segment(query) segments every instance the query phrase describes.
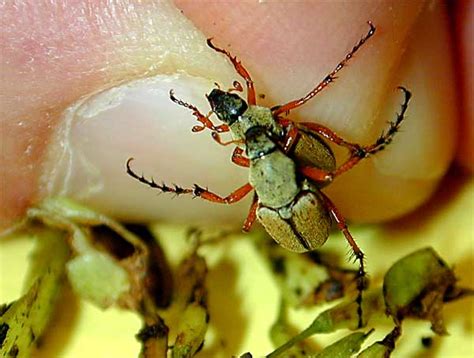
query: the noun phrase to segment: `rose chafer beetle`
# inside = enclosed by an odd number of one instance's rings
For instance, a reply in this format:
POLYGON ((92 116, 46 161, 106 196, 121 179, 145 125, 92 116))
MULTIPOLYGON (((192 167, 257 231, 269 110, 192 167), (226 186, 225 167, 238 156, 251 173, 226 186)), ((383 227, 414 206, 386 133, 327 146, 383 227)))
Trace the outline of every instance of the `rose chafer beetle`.
POLYGON ((333 203, 321 190, 339 175, 349 170, 361 160, 382 150, 391 142, 404 118, 411 95, 407 89, 400 87, 405 97, 399 113, 386 131, 372 145, 364 146, 346 141, 329 128, 313 122, 294 122, 282 116, 307 102, 336 79, 336 75, 375 32, 375 27, 369 22, 369 31, 319 84, 305 96, 280 106, 269 108, 257 105, 254 84, 248 72, 242 64, 228 52, 213 45, 210 38, 207 44, 214 50, 227 56, 238 73, 246 81, 247 97, 246 101, 234 92, 244 90, 236 80, 232 89, 224 91, 219 88, 213 89, 207 98, 212 110, 223 124, 215 125, 194 106, 175 97, 171 89, 170 96, 172 101, 191 110, 199 123, 192 128, 192 132, 200 132, 206 129, 210 130, 214 140, 222 145, 236 144, 231 161, 238 165, 249 168, 249 181, 224 198, 196 184, 191 188, 173 187, 150 180, 136 173, 131 167, 132 157, 126 162, 127 173, 137 180, 155 189, 176 194, 190 194, 215 203, 231 204, 237 202, 254 190, 254 199, 243 227, 246 232, 257 218, 273 239, 286 249, 297 252, 304 252, 319 248, 327 241, 333 219, 344 235, 359 265, 357 282, 359 326, 362 326, 362 292, 365 286, 364 255, 347 228, 345 220, 333 203), (345 162, 337 166, 333 152, 324 140, 349 149, 350 155, 345 162), (234 140, 223 142, 219 134, 230 131, 234 140))

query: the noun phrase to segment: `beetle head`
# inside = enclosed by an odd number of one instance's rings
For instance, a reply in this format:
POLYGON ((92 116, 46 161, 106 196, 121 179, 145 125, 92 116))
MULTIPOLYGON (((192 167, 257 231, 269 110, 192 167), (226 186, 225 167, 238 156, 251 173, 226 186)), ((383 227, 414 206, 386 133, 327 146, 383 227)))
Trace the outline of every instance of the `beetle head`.
POLYGON ((229 125, 231 125, 247 110, 248 106, 244 99, 243 99, 235 93, 225 92, 219 89, 213 89, 207 97, 213 111, 217 116, 220 120, 229 125))

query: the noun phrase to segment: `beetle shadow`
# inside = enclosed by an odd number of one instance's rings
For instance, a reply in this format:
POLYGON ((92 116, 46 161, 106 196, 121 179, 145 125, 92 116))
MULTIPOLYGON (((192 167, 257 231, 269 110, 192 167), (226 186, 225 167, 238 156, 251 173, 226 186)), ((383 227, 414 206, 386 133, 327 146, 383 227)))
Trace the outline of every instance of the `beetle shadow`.
POLYGON ((72 290, 68 283, 66 282, 58 299, 58 302, 55 306, 55 311, 47 328, 38 342, 37 347, 32 353, 33 357, 38 358, 61 357, 71 338, 74 334, 79 315, 80 307, 79 300, 72 290))
POLYGON ((205 343, 202 351, 196 356, 200 357, 233 356, 241 347, 248 324, 247 319, 242 309, 242 298, 237 292, 236 282, 237 283, 238 270, 236 263, 225 257, 218 264, 209 271, 207 281, 209 296, 210 329, 217 333, 216 337, 209 346, 205 343))

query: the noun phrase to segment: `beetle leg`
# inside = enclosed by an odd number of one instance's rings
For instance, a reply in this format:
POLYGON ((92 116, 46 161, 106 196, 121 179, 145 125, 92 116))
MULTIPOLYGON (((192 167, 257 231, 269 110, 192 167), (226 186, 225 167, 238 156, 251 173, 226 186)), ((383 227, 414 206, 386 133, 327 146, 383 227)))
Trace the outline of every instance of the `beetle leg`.
POLYGON ((332 181, 334 177, 332 173, 315 167, 301 166, 303 167, 298 168, 299 172, 304 176, 316 182, 326 182, 328 183, 332 181))
POLYGON ((290 102, 272 109, 275 116, 278 116, 279 114, 286 113, 302 105, 315 96, 336 79, 336 75, 347 63, 369 38, 374 34, 376 29, 373 24, 369 21, 368 23, 370 28, 367 34, 359 40, 359 41, 338 65, 334 68, 332 72, 327 75, 314 89, 305 96, 299 99, 290 102))
POLYGON ((289 128, 283 142, 283 148, 286 152, 290 150, 292 145, 294 144, 298 136, 298 127, 303 127, 322 136, 324 138, 336 144, 347 148, 352 151, 354 151, 360 148, 360 145, 354 143, 348 142, 341 137, 331 129, 320 124, 313 122, 300 122, 296 123, 288 119, 278 119, 279 124, 286 128, 289 128))
POLYGON ((350 150, 351 154, 347 160, 333 172, 325 172, 319 169, 310 167, 304 167, 300 168, 301 173, 313 180, 320 181, 331 181, 339 175, 349 170, 356 165, 359 161, 384 149, 392 141, 394 136, 398 131, 403 120, 411 97, 411 92, 403 87, 397 87, 404 93, 405 99, 401 106, 401 110, 394 121, 390 122, 388 130, 382 133, 376 141, 372 144, 367 146, 363 146, 345 141, 330 129, 315 123, 303 123, 304 126, 311 130, 313 130, 327 139, 350 150))
POLYGON ((232 155, 232 162, 237 165, 244 167, 249 167, 250 165, 250 161, 248 157, 243 156, 243 149, 239 147, 235 147, 235 148, 232 155))
POLYGON ((250 207, 248 215, 243 225, 242 229, 244 232, 248 232, 256 219, 256 213, 258 206, 258 198, 255 194, 253 200, 251 207, 250 207))
POLYGON ((175 97, 173 90, 170 90, 169 94, 172 101, 177 104, 193 111, 193 114, 196 118, 202 125, 195 125, 192 129, 193 132, 199 132, 207 128, 213 131, 218 133, 227 132, 231 129, 225 124, 215 126, 209 118, 212 113, 211 111, 206 117, 193 105, 183 101, 175 97))
POLYGON ((193 193, 195 196, 212 202, 226 204, 232 204, 237 202, 244 198, 249 192, 253 190, 253 188, 250 183, 246 183, 246 184, 239 188, 235 190, 230 194, 224 198, 217 195, 195 184, 194 186, 193 193))
POLYGON ((306 128, 311 131, 315 132, 320 135, 324 138, 337 145, 348 148, 349 150, 354 151, 360 148, 360 145, 353 143, 349 142, 345 140, 332 130, 320 124, 312 122, 302 122, 297 125, 306 128))
POLYGON ((406 111, 408 107, 408 104, 411 98, 411 92, 403 87, 397 87, 404 93, 405 99, 401 106, 401 110, 394 121, 390 122, 387 132, 383 132, 373 144, 368 146, 362 146, 351 144, 355 146, 351 151, 351 155, 348 160, 339 167, 332 174, 333 178, 347 171, 357 164, 361 160, 382 150, 392 141, 394 136, 398 131, 401 124, 405 116, 406 111))
POLYGON ((398 88, 404 93, 404 101, 401 106, 401 111, 397 115, 395 120, 389 123, 389 127, 386 133, 382 132, 381 134, 374 144, 361 148, 362 151, 365 152, 365 157, 372 155, 384 149, 387 145, 391 143, 395 134, 399 131, 400 126, 405 117, 406 110, 408 109, 408 105, 412 95, 410 91, 400 85, 398 88))
POLYGON ((288 153, 291 149, 294 144, 295 144, 298 137, 298 129, 295 123, 295 122, 285 118, 286 119, 281 119, 279 118, 277 122, 287 130, 286 134, 284 138, 281 142, 282 146, 282 149, 284 153, 288 153))
POLYGON ((176 185, 172 187, 165 184, 157 184, 152 177, 152 179, 146 179, 143 175, 139 175, 133 171, 130 164, 133 160, 133 158, 129 158, 126 163, 127 174, 142 183, 147 185, 152 188, 160 190, 162 192, 166 192, 175 193, 176 195, 187 194, 191 194, 202 199, 217 203, 232 204, 239 201, 246 196, 249 192, 253 190, 253 187, 248 183, 237 189, 227 196, 223 198, 195 184, 193 188, 183 188, 176 185))
POLYGON ((235 81, 233 83, 233 87, 229 88, 228 91, 229 92, 243 92, 243 88, 241 84, 239 83, 241 82, 235 81))
POLYGON ((227 56, 227 57, 232 63, 235 69, 240 76, 245 79, 246 83, 247 91, 247 101, 249 105, 256 105, 256 98, 254 85, 250 75, 246 69, 236 57, 231 55, 228 51, 217 47, 212 43, 212 38, 208 38, 207 41, 208 46, 214 50, 227 56))
POLYGON ((223 141, 222 140, 219 134, 220 133, 214 132, 211 133, 213 139, 219 144, 225 146, 227 146, 232 144, 239 145, 237 144, 242 144, 245 142, 242 140, 233 140, 225 142, 223 141))
POLYGON ((355 258, 359 263, 359 267, 357 275, 357 285, 358 295, 356 299, 357 306, 358 322, 358 328, 361 328, 363 324, 362 299, 362 293, 366 286, 366 274, 364 262, 364 254, 355 241, 348 229, 344 218, 334 204, 324 193, 320 192, 327 208, 334 218, 339 229, 342 232, 350 246, 352 251, 355 258))
POLYGON ((152 188, 157 189, 162 192, 166 192, 175 193, 176 195, 187 194, 193 194, 193 189, 182 188, 176 185, 173 187, 168 186, 164 183, 160 185, 160 184, 156 183, 153 178, 149 179, 145 178, 144 175, 139 175, 132 169, 130 164, 134 158, 129 158, 126 163, 127 174, 142 183, 147 185, 152 188))

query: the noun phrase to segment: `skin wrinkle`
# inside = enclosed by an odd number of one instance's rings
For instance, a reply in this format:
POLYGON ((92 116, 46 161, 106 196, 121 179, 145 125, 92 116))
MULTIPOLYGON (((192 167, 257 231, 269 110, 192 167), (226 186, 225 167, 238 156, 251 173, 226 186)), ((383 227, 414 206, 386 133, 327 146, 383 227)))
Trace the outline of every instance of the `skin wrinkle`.
POLYGON ((92 44, 97 48, 102 47, 98 36, 94 36, 94 29, 89 26, 91 22, 77 16, 76 7, 70 8, 62 2, 36 4, 27 2, 14 2, 2 4, 3 19, 8 19, 9 26, 5 26, 0 45, 2 60, 7 59, 6 68, 2 65, 2 84, 14 83, 8 90, 9 96, 2 96, 1 102, 2 114, 2 132, 9 135, 3 135, 1 162, 5 170, 0 196, 3 202, 10 203, 11 207, 2 207, 0 214, 2 221, 7 220, 23 210, 35 196, 42 159, 50 137, 50 129, 56 126, 60 112, 81 93, 86 92, 103 81, 99 78, 102 69, 97 70, 94 64, 102 62, 87 57, 97 51, 84 50, 83 43, 92 44), (24 93, 37 93, 26 99, 24 93), (48 81, 43 81, 44 73, 48 73, 48 81), (78 37, 82 39, 82 43, 77 42, 78 37), (29 133, 29 137, 25 137, 24 132, 29 133), (18 181, 18 176, 24 179, 18 181))
POLYGON ((4 54, 1 59, 7 59, 8 68, 2 67, 3 84, 12 83, 16 84, 9 91, 9 97, 2 96, 2 132, 9 135, 3 135, 1 159, 2 167, 6 168, 0 190, 2 202, 11 203, 11 208, 2 207, 0 224, 23 210, 35 195, 43 155, 47 146, 51 128, 55 127, 60 113, 69 102, 75 99, 80 93, 84 93, 103 81, 98 78, 103 70, 94 65, 99 62, 87 57, 95 51, 87 51, 75 39, 82 38, 84 43, 93 44, 98 49, 100 45, 98 36, 94 36, 94 30, 89 26, 91 22, 84 20, 73 11, 64 7, 62 2, 32 5, 28 3, 18 2, 3 5, 3 17, 8 18, 11 26, 3 27, 7 30, 2 36, 0 52, 4 54), (25 101, 24 94, 29 92, 38 93, 25 101), (41 80, 45 72, 50 77, 48 82, 41 80), (29 138, 23 135, 24 130, 30 134, 29 138), (68 31, 61 30, 67 25, 68 31), (24 179, 18 181, 18 176, 24 179), (68 77, 64 80, 64 73, 68 77))
MULTIPOLYGON (((3 58, 14 64, 10 71, 5 71, 6 83, 13 81, 18 85, 8 89, 10 93, 17 92, 2 105, 5 110, 4 117, 13 118, 28 114, 39 106, 43 109, 64 107, 84 93, 93 92, 101 87, 105 88, 117 81, 122 82, 131 77, 169 71, 161 65, 172 53, 180 50, 179 46, 163 52, 163 34, 154 26, 155 22, 163 19, 165 14, 153 8, 153 4, 143 7, 120 6, 123 2, 113 5, 100 3, 92 4, 82 1, 77 1, 78 6, 65 8, 64 3, 60 2, 52 9, 43 3, 32 7, 24 4, 17 9, 11 4, 6 4, 3 10, 5 18, 12 19, 12 25, 8 27, 9 32, 3 35, 0 49, 4 54, 3 58), (24 94, 30 91, 37 92, 38 96, 25 101, 24 94), (44 72, 48 72, 48 83, 39 80, 44 72), (32 15, 48 25, 35 24, 32 15), (31 28, 31 22, 35 31, 27 30, 31 28)), ((204 75, 205 67, 200 63, 197 73, 190 74, 204 75)), ((168 6, 167 11, 175 10, 168 6)))

